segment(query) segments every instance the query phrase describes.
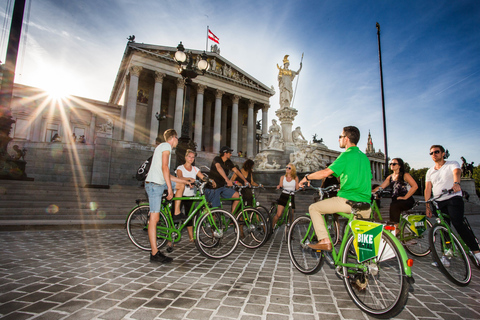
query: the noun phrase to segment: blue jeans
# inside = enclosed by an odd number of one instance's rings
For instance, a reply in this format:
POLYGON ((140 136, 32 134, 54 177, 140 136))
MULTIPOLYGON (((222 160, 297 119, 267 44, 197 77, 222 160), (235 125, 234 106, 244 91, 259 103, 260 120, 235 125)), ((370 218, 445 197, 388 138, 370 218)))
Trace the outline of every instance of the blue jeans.
MULTIPOLYGON (((145 189, 147 193, 151 213, 156 212, 160 212, 161 208, 162 201, 162 197, 164 193, 168 188, 166 183, 161 185, 151 182, 147 183, 146 181, 145 185, 145 189)), ((172 187, 173 191, 174 190, 176 185, 175 182, 171 181, 172 187)))
POLYGON ((205 189, 205 194, 207 201, 211 202, 212 206, 215 207, 220 207, 221 203, 220 202, 220 198, 232 198, 236 191, 232 188, 228 188, 224 186, 216 189, 205 189))

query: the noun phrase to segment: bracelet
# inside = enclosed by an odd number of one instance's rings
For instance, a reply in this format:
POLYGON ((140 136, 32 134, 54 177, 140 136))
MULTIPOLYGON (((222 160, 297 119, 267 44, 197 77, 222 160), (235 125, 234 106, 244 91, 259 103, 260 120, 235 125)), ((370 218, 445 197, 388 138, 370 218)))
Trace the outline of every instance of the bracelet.
POLYGON ((305 175, 304 177, 307 181, 311 181, 310 180, 308 177, 309 174, 305 175))
POLYGON ((460 183, 458 182, 454 182, 454 184, 456 184, 460 185, 460 183))

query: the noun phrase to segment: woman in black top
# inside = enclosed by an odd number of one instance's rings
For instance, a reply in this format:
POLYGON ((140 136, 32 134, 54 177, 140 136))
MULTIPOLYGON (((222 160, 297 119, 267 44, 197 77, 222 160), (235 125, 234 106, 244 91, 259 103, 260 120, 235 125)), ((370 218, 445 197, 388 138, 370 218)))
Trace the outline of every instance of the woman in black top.
POLYGON ((380 188, 384 189, 390 185, 392 188, 392 201, 390 205, 390 221, 394 222, 397 228, 399 221, 401 212, 411 209, 414 206, 415 202, 413 195, 418 188, 418 185, 410 174, 405 172, 405 168, 403 160, 399 158, 394 158, 390 163, 390 167, 393 173, 387 177, 385 181, 371 192, 376 192, 380 188))

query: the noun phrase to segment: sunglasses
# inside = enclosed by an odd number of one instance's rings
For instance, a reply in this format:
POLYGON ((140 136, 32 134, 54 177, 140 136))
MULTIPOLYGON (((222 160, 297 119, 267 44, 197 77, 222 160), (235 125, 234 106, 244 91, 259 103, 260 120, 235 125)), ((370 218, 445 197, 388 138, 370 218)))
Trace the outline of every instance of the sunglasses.
POLYGON ((394 166, 398 165, 398 163, 390 163, 390 166, 394 166))
POLYGON ((290 167, 286 167, 286 169, 293 169, 290 167))
POLYGON ((440 150, 436 150, 434 151, 429 153, 429 155, 438 154, 440 153, 440 150))

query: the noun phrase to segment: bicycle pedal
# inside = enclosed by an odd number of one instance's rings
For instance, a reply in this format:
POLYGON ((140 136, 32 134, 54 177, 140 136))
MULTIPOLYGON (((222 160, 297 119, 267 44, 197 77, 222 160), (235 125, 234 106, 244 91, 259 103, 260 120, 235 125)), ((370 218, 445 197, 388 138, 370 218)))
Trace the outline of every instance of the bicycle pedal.
POLYGON ((166 251, 169 253, 173 252, 173 247, 168 247, 167 246, 166 251))

